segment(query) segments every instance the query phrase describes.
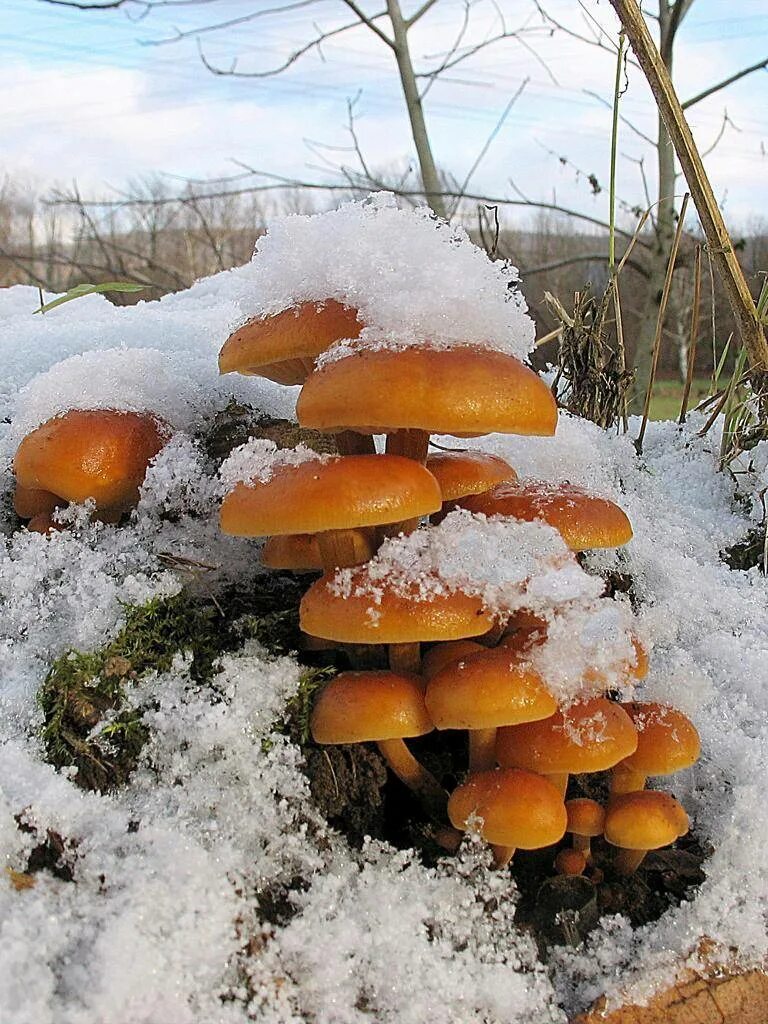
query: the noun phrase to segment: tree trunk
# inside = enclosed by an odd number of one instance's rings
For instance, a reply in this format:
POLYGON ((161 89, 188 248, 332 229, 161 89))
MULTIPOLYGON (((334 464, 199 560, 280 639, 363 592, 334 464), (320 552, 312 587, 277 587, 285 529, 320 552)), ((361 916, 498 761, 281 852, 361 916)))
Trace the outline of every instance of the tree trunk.
POLYGON ((447 220, 446 209, 426 127, 422 104, 408 46, 407 26, 403 18, 398 0, 387 0, 387 8, 392 25, 394 41, 394 50, 418 159, 422 181, 428 205, 439 216, 447 220))

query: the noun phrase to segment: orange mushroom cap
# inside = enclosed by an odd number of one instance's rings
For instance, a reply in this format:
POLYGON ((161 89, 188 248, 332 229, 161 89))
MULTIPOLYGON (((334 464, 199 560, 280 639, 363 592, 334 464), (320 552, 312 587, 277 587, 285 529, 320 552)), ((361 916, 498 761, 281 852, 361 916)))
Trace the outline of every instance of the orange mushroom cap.
POLYGON ((223 501, 220 516, 221 528, 226 533, 242 536, 264 536, 316 532, 388 524, 426 515, 440 508, 441 501, 438 483, 425 468, 413 460, 395 455, 352 455, 276 467, 270 479, 264 482, 238 483, 223 501))
POLYGON ((632 537, 632 529, 626 514, 613 502, 568 484, 553 485, 545 482, 528 480, 515 483, 503 483, 482 494, 467 497, 459 502, 461 507, 490 516, 499 515, 511 516, 526 521, 543 520, 558 530, 568 546, 575 551, 606 547, 616 547, 627 543, 632 537))
POLYGON ((559 874, 571 876, 580 875, 585 871, 587 863, 584 853, 570 848, 564 848, 559 851, 555 859, 555 868, 559 874))
POLYGON ((557 702, 537 673, 505 649, 498 648, 479 652, 444 667, 428 681, 425 699, 430 715, 437 729, 487 729, 551 717, 557 709, 557 702))
POLYGON ((364 568, 344 571, 351 574, 343 587, 337 577, 324 576, 307 590, 300 605, 300 625, 303 630, 312 635, 341 642, 356 643, 393 644, 455 639, 480 635, 489 629, 493 621, 479 598, 456 591, 439 590, 439 580, 435 580, 438 592, 426 592, 416 583, 402 590, 394 588, 385 581, 377 581, 375 594, 362 584, 369 582, 364 568))
POLYGON ((490 843, 525 849, 537 849, 558 842, 565 833, 567 818, 562 798, 556 787, 542 776, 524 770, 507 768, 483 771, 473 775, 453 792, 448 803, 448 815, 455 828, 467 830, 469 820, 474 816, 482 820, 479 826, 480 834, 490 843))
POLYGON ((652 850, 666 846, 688 832, 690 825, 686 812, 677 800, 668 794, 657 791, 642 790, 612 797, 607 808, 604 835, 606 840, 613 845, 632 850, 652 850))
POLYGON ((312 360, 338 340, 358 338, 362 325, 357 318, 357 311, 331 299, 320 302, 306 302, 270 316, 251 319, 232 334, 222 347, 219 357, 219 373, 239 372, 248 375, 260 375, 287 385, 303 383, 307 375, 306 362, 312 360))
POLYGON ((499 730, 497 741, 497 756, 500 764, 549 774, 594 772, 608 769, 633 752, 637 746, 637 734, 631 719, 620 705, 601 697, 578 701, 544 720, 505 727, 499 730))
POLYGON ((567 831, 577 835, 592 838, 603 834, 605 822, 605 809, 597 801, 587 798, 575 798, 565 802, 568 819, 567 831))
POLYGON ((509 355, 472 346, 440 350, 421 348, 367 351, 327 364, 309 376, 297 402, 297 417, 300 424, 333 433, 351 428, 364 433, 391 433, 404 428, 469 437, 496 431, 521 434, 553 435, 558 414, 553 396, 544 382, 531 370, 509 355))
POLYGON ((439 643, 429 649, 422 658, 421 671, 424 678, 429 679, 447 665, 460 661, 470 655, 485 651, 483 645, 475 641, 461 639, 439 643))
POLYGON ((671 774, 689 767, 698 759, 701 749, 699 734, 689 719, 680 711, 668 705, 653 703, 628 702, 622 705, 634 723, 638 737, 638 745, 635 752, 623 760, 619 767, 647 775, 662 775, 671 774))
POLYGON ((98 509, 125 509, 136 503, 149 462, 162 448, 171 432, 168 426, 152 414, 105 410, 72 410, 42 424, 23 439, 14 457, 14 470, 19 486, 24 489, 48 491, 65 500, 78 503, 93 498, 98 509))
POLYGON ((425 707, 422 682, 418 676, 387 671, 343 672, 330 681, 321 692, 314 706, 311 717, 311 731, 315 742, 322 744, 338 744, 388 740, 420 736, 432 731, 433 726, 425 707))
POLYGON ((517 473, 505 460, 497 456, 476 451, 442 452, 428 455, 425 466, 436 478, 440 486, 443 502, 451 502, 470 494, 483 493, 502 481, 517 481, 517 473))

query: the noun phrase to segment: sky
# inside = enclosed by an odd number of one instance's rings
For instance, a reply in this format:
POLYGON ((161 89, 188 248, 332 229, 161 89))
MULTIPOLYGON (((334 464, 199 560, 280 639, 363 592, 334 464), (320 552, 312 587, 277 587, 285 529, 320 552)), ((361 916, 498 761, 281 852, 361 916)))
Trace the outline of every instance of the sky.
MULTIPOLYGON (((266 12, 287 0, 171 0, 148 14, 136 3, 126 9, 84 12, 35 0, 0 0, 0 89, 4 98, 0 173, 39 191, 77 181, 83 195, 105 197, 142 175, 161 173, 171 188, 182 187, 184 178, 205 179, 239 173, 239 162, 272 174, 314 182, 338 181, 333 165, 352 163, 346 104, 355 99, 355 127, 367 165, 378 170, 404 165, 413 150, 394 60, 388 48, 365 26, 331 38, 277 76, 264 78, 215 76, 202 65, 200 51, 216 67, 256 73, 280 64, 321 29, 343 25, 350 17, 340 0, 288 0, 290 9, 274 15, 266 12), (211 22, 235 19, 256 11, 262 16, 213 33, 203 31, 211 22)), ((524 32, 481 50, 436 80, 423 102, 437 163, 463 182, 515 92, 526 84, 470 181, 471 192, 514 198, 517 189, 530 199, 569 206, 602 220, 607 217, 607 189, 593 195, 588 175, 608 186, 611 111, 590 93, 611 99, 616 57, 560 31, 551 34, 530 0, 438 0, 411 35, 416 70, 434 68, 451 46, 468 11, 469 28, 462 44, 468 48, 498 33, 501 24, 524 32)), ((705 162, 730 224, 746 229, 768 209, 768 72, 763 69, 688 110, 698 146, 706 152, 726 125, 718 145, 705 162)), ((679 36, 674 78, 682 100, 768 55, 768 12, 764 0, 695 0, 679 36)), ((620 113, 634 126, 621 125, 618 148, 617 194, 626 204, 645 206, 643 172, 653 196, 654 150, 638 133, 655 133, 655 108, 640 71, 632 66, 620 113)), ((615 40, 618 24, 607 0, 549 0, 547 13, 583 36, 599 25, 615 40)), ((414 0, 403 0, 406 13, 416 8, 414 0)))

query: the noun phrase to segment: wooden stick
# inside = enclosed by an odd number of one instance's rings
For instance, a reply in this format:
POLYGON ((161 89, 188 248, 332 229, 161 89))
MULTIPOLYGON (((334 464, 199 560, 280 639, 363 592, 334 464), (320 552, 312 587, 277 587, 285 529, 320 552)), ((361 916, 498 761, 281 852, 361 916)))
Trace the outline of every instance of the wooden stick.
POLYGON ((736 257, 733 246, 693 137, 674 89, 670 75, 652 38, 636 0, 611 0, 649 84, 674 146, 706 236, 708 249, 717 265, 742 342, 747 352, 752 370, 760 377, 768 371, 768 343, 746 280, 736 257))

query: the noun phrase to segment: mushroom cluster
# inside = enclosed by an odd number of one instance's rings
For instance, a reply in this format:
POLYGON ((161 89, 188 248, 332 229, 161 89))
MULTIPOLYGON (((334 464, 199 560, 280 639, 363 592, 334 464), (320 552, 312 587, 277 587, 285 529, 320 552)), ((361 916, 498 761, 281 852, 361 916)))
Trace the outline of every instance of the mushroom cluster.
MULTIPOLYGON (((308 649, 340 648, 349 665, 320 692, 312 719, 313 738, 320 744, 376 743, 393 772, 419 796, 445 848, 457 847, 465 831, 478 831, 492 845, 497 865, 507 864, 516 850, 558 845, 569 830, 575 846, 557 853, 557 870, 579 874, 591 863, 590 840, 600 836, 618 848, 616 871, 632 872, 647 851, 672 842, 687 831, 687 815, 671 796, 645 788, 646 777, 669 774, 691 765, 699 755, 699 737, 687 717, 672 707, 631 700, 633 683, 648 672, 648 656, 623 605, 601 595, 602 585, 582 569, 578 552, 627 544, 633 534, 628 518, 614 502, 574 486, 521 478, 503 458, 476 450, 430 450, 430 435, 474 438, 491 433, 552 436, 557 426, 557 404, 548 386, 517 357, 486 342, 453 338, 403 346, 360 342, 369 327, 361 311, 328 294, 249 320, 231 335, 219 353, 219 372, 263 376, 282 385, 302 385, 296 411, 300 426, 336 436, 338 455, 276 453, 265 473, 242 472, 224 498, 219 521, 225 533, 265 539, 262 560, 268 568, 322 572, 303 597, 299 620, 308 649), (495 598, 481 578, 487 567, 452 575, 438 559, 417 564, 417 554, 480 523, 517 524, 503 543, 520 546, 517 576, 497 581, 495 598), (467 731, 466 779, 451 793, 416 760, 404 741, 435 731, 467 731), (612 771, 605 807, 578 795, 567 801, 570 777, 612 771), (394 573, 392 559, 398 550, 405 556, 394 573), (383 452, 377 452, 374 436, 384 436, 383 452)), ((167 423, 151 413, 87 409, 70 411, 41 424, 21 441, 14 460, 16 510, 34 532, 56 528, 55 509, 72 502, 94 501, 96 517, 115 523, 136 501, 149 463, 171 434, 167 423)))
POLYGON ((356 350, 335 359, 332 346, 358 337, 363 326, 356 310, 322 297, 245 324, 224 343, 219 368, 303 386, 296 405, 299 425, 336 435, 339 456, 309 456, 298 464, 276 464, 269 475, 240 480, 224 499, 220 522, 225 533, 266 538, 262 559, 269 567, 323 572, 308 588, 301 603, 300 625, 309 647, 334 646, 345 652, 349 665, 319 693, 312 716, 312 735, 317 744, 376 743, 393 772, 416 793, 435 825, 433 836, 447 849, 457 848, 465 831, 478 831, 491 846, 497 866, 508 864, 515 850, 554 846, 570 831, 575 846, 559 850, 555 864, 562 873, 581 873, 591 865, 590 841, 599 836, 620 849, 613 866, 620 874, 633 871, 647 851, 672 842, 688 830, 687 814, 672 796, 644 789, 646 776, 680 770, 698 757, 698 737, 690 721, 673 708, 620 700, 648 670, 648 655, 625 614, 616 636, 601 637, 602 658, 574 657, 567 688, 552 667, 577 623, 617 603, 596 594, 576 601, 567 591, 539 599, 548 573, 584 577, 576 552, 623 545, 633 536, 628 517, 613 501, 572 486, 520 479, 505 459, 475 450, 429 452, 432 433, 464 438, 496 433, 548 436, 556 432, 557 410, 552 394, 538 376, 515 357, 475 344, 356 350), (559 548, 527 567, 525 577, 494 603, 480 587, 449 581, 437 565, 417 567, 405 557, 397 573, 391 571, 392 551, 410 541, 410 554, 468 521, 523 523, 557 537, 559 548), (467 730, 467 777, 452 793, 417 760, 404 742, 436 730, 467 730), (604 806, 582 797, 566 800, 570 776, 612 771, 611 793, 604 806), (377 455, 373 435, 385 435, 384 451, 377 455))

